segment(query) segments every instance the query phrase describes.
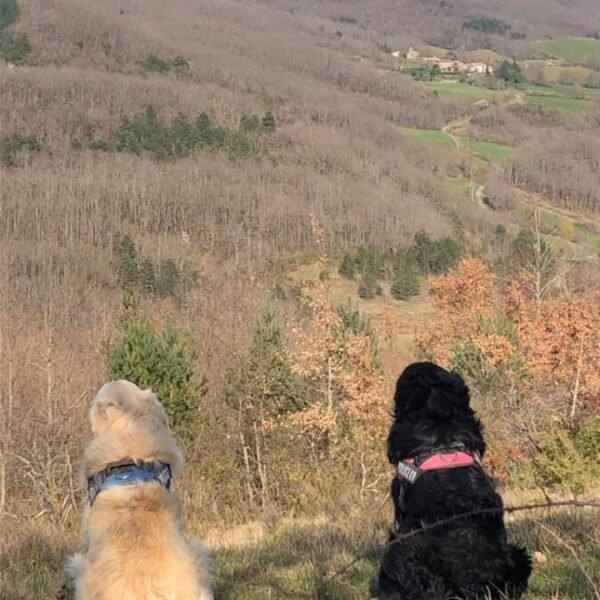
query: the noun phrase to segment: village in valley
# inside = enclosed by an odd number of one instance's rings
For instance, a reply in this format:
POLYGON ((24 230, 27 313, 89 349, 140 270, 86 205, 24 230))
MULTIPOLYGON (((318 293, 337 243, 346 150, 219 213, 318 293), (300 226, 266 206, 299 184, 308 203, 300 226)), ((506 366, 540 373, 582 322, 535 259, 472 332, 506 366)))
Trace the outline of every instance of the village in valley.
POLYGON ((484 75, 489 74, 493 74, 494 69, 490 64, 482 62, 465 62, 461 61, 456 58, 441 58, 437 56, 425 56, 411 46, 406 53, 398 50, 393 52, 392 56, 396 58, 404 58, 412 63, 416 62, 420 65, 439 70, 440 73, 453 74, 479 74, 484 75))

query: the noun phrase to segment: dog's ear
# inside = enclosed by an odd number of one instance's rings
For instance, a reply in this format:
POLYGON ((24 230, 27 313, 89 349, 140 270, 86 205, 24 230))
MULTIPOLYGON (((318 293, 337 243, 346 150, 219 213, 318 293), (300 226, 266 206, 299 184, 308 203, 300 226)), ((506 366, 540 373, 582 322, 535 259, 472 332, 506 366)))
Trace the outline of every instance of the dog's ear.
POLYGON ((142 391, 145 398, 152 406, 151 411, 157 420, 162 426, 169 427, 168 417, 165 410, 163 405, 158 398, 151 388, 148 388, 142 391))
POLYGON ((95 398, 90 411, 90 422, 94 435, 109 428, 111 424, 123 415, 123 408, 119 399, 114 396, 99 398, 95 398))
POLYGON ((90 413, 90 422, 92 431, 95 435, 109 428, 117 419, 123 415, 123 405, 120 397, 118 393, 111 393, 116 390, 110 388, 108 383, 100 389, 93 401, 90 413))

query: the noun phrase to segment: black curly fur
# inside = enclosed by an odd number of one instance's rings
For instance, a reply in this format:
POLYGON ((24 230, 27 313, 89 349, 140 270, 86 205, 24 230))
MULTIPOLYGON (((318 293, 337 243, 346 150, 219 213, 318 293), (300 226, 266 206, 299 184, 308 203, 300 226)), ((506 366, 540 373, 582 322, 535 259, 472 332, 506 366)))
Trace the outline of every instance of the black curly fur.
MULTIPOLYGON (((495 490, 494 482, 480 466, 424 472, 412 486, 396 478, 391 484, 397 522, 382 560, 375 590, 380 600, 461 600, 519 598, 525 590, 531 570, 531 560, 525 549, 508 543, 501 512, 468 516, 402 540, 402 535, 447 518, 483 509, 502 507, 502 499, 495 490), (404 500, 399 499, 404 486, 404 500)), ((478 451, 482 457, 486 450, 482 425, 469 405, 469 390, 461 377, 429 362, 411 364, 400 376, 396 386, 394 420, 388 438, 388 458, 395 466, 400 460, 431 452, 437 448, 462 443, 470 452, 478 451)))

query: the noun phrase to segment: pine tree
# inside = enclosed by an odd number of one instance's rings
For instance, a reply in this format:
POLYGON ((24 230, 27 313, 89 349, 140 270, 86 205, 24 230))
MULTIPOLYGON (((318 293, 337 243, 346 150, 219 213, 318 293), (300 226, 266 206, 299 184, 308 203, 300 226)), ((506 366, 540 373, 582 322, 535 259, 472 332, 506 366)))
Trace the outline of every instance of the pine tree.
POLYGON ((401 300, 407 300, 412 297, 418 295, 420 288, 419 276, 418 271, 418 267, 415 261, 407 258, 398 261, 395 267, 390 291, 392 296, 396 299, 401 300))
POLYGON ((139 155, 142 149, 139 140, 134 123, 129 118, 123 118, 115 134, 115 147, 118 152, 130 152, 139 155))
POLYGON ((249 351, 239 362, 236 368, 228 369, 226 373, 227 391, 226 397, 229 405, 237 409, 239 400, 243 402, 252 410, 260 408, 264 413, 273 416, 287 413, 296 409, 298 404, 295 387, 297 382, 286 356, 281 327, 274 311, 267 306, 263 311, 257 323, 249 351))
POLYGON ((247 353, 239 359, 235 365, 225 371, 225 400, 228 406, 237 413, 236 419, 239 426, 239 435, 243 446, 240 459, 246 474, 246 489, 248 498, 251 502, 258 495, 264 505, 270 493, 268 466, 273 448, 271 436, 265 429, 266 422, 299 410, 303 406, 298 377, 294 375, 284 347, 282 330, 273 309, 266 307, 258 320, 251 345, 247 353))
POLYGON ((341 264, 337 272, 343 277, 350 280, 354 279, 356 274, 356 270, 354 261, 349 254, 344 254, 341 264))
POLYGON ((372 270, 368 270, 361 279, 358 290, 358 294, 360 298, 367 299, 372 299, 377 295, 381 295, 381 288, 377 281, 375 274, 372 270))
POLYGON ((117 337, 108 358, 107 372, 110 379, 126 379, 143 388, 151 388, 156 392, 166 411, 171 425, 182 441, 189 441, 193 435, 193 426, 198 414, 199 401, 206 392, 206 379, 195 375, 197 358, 195 350, 179 329, 171 321, 167 322, 161 331, 157 332, 146 318, 137 314, 134 310, 130 310, 120 322, 117 337))
POLYGON ((133 120, 137 127, 137 136, 140 142, 142 149, 153 154, 155 158, 165 158, 168 153, 167 148, 165 128, 160 120, 157 112, 153 105, 148 105, 144 110, 143 114, 137 117, 133 120))
POLYGON ((123 288, 131 289, 137 284, 139 275, 137 261, 137 252, 133 241, 129 235, 125 235, 120 241, 117 248, 118 268, 118 272, 119 280, 123 288))
POLYGON ((155 289, 157 294, 161 296, 174 296, 176 292, 179 281, 179 273, 176 265, 172 259, 168 259, 161 262, 156 281, 155 289))
POLYGON ((195 124, 197 134, 199 140, 201 144, 207 146, 211 146, 212 142, 212 126, 209 117, 206 112, 202 112, 198 117, 195 124))
POLYGON ((374 364, 379 371, 383 368, 379 352, 379 346, 376 333, 367 317, 362 314, 357 307, 353 306, 349 300, 346 305, 338 306, 337 313, 341 319, 341 323, 340 332, 343 337, 348 333, 368 339, 369 343, 369 350, 374 364))
POLYGON ((197 136, 194 125, 185 114, 179 112, 173 120, 169 131, 169 135, 172 148, 172 153, 177 157, 184 157, 189 155, 192 151, 197 141, 197 136))
POLYGON ((422 275, 434 274, 440 274, 446 272, 457 264, 462 254, 462 249, 459 243, 451 238, 447 237, 437 240, 431 240, 427 233, 420 232, 415 235, 414 247, 413 245, 412 252, 422 275))
POLYGON ((261 126, 261 122, 258 116, 253 114, 245 114, 241 117, 240 124, 240 130, 244 132, 250 132, 257 131, 261 126))
POLYGON ((156 286, 156 281, 154 269, 154 265, 150 259, 145 259, 142 263, 141 268, 139 272, 139 282, 143 291, 148 294, 154 293, 156 286))

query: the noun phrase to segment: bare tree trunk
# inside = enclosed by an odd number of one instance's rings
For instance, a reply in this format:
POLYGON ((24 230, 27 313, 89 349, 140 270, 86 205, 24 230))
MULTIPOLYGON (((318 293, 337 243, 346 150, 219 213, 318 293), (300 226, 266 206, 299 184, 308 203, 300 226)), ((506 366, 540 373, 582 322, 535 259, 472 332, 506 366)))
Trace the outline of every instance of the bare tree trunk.
POLYGON ((330 415, 333 414, 333 387, 332 364, 332 360, 330 355, 328 358, 328 362, 327 366, 328 370, 327 389, 327 400, 328 412, 330 415))
POLYGON ((264 508, 268 495, 267 478, 266 469, 263 460, 263 455, 260 442, 261 441, 261 437, 255 423, 254 425, 255 451, 256 455, 257 469, 261 486, 261 503, 264 508))
POLYGON ((248 448, 243 432, 242 426, 243 418, 242 414, 243 410, 242 405, 242 401, 240 401, 238 407, 238 424, 240 441, 243 455, 245 470, 246 468, 246 489, 249 503, 252 503, 253 497, 252 476, 248 448))
POLYGON ((240 431, 240 440, 242 447, 243 454, 245 467, 246 471, 246 489, 249 503, 252 503, 253 499, 253 494, 251 480, 251 473, 249 457, 248 449, 243 435, 240 431))
POLYGON ((583 359, 583 340, 581 340, 580 345, 577 367, 574 390, 573 391, 573 395, 569 417, 571 422, 574 420, 578 397, 583 359))
POLYGON ((0 446, 0 517, 5 514, 6 506, 6 461, 4 453, 0 446))

